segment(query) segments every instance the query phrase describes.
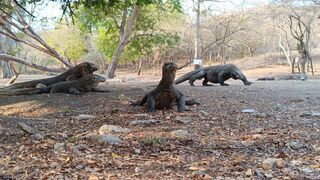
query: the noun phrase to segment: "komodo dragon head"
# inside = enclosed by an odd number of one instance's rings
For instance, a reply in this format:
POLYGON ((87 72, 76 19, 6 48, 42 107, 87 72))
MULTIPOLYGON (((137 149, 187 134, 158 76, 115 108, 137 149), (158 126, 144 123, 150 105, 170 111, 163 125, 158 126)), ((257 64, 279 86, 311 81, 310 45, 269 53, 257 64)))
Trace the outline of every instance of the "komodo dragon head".
POLYGON ((92 81, 96 83, 105 82, 106 80, 106 78, 98 75, 96 74, 87 74, 89 75, 84 75, 86 76, 82 77, 88 80, 92 81))
POLYGON ((163 64, 162 69, 162 73, 164 74, 171 73, 169 74, 173 73, 175 74, 178 68, 178 66, 173 62, 167 62, 163 64))
POLYGON ((81 70, 82 75, 91 74, 95 71, 98 70, 97 64, 96 66, 94 63, 88 62, 85 62, 81 63, 77 66, 82 67, 82 72, 81 70))
POLYGON ((177 69, 178 69, 178 66, 173 62, 167 62, 163 64, 162 69, 162 81, 161 79, 160 84, 164 84, 162 83, 169 85, 173 84, 174 82, 175 77, 177 69))

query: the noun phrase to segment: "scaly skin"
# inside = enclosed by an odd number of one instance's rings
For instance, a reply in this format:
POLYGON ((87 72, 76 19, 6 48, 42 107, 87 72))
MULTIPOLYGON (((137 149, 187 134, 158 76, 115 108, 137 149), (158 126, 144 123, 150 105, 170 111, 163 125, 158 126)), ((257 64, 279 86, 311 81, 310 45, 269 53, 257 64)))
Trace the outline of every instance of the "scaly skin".
POLYGON ((227 64, 225 65, 221 65, 208 67, 201 69, 199 69, 189 72, 175 80, 175 84, 178 84, 188 80, 191 86, 194 86, 193 82, 199 79, 199 80, 204 78, 203 83, 202 81, 203 86, 212 86, 207 83, 209 82, 214 83, 218 83, 222 86, 230 86, 227 84, 223 82, 231 78, 235 79, 239 79, 242 80, 245 85, 250 85, 253 83, 248 81, 246 77, 241 71, 239 68, 232 64, 227 64))
POLYGON ((166 62, 162 67, 162 78, 156 88, 144 96, 144 97, 138 104, 142 106, 146 103, 147 103, 147 111, 150 113, 155 112, 156 109, 160 109, 171 108, 176 104, 179 112, 183 112, 185 107, 185 95, 179 90, 175 87, 174 81, 177 68, 178 68, 176 64, 172 62, 166 62))
MULTIPOLYGON (((95 74, 88 74, 77 80, 66 81, 60 82, 46 87, 34 88, 13 89, 13 90, 6 92, 0 92, 0 95, 29 95, 33 94, 50 93, 66 93, 79 95, 85 92, 96 91, 96 89, 95 89, 100 82, 105 82, 106 78, 103 77, 95 74)), ((107 92, 109 91, 105 91, 103 92, 107 92)))
POLYGON ((88 62, 83 62, 70 69, 63 73, 59 75, 54 77, 36 80, 18 83, 11 85, 6 87, 0 88, 0 92, 4 92, 10 90, 24 88, 34 88, 39 84, 43 84, 47 86, 49 86, 56 83, 69 80, 75 80, 80 78, 84 76, 84 75, 91 74, 98 69, 96 65, 92 63, 88 62))

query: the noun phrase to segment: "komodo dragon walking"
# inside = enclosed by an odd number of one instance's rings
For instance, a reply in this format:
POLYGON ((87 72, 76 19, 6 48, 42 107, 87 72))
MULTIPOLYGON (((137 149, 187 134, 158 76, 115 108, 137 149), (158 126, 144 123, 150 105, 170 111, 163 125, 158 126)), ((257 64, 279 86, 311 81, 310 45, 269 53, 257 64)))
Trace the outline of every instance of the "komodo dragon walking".
POLYGON ((29 95, 33 94, 52 93, 67 93, 72 94, 79 95, 85 92, 95 91, 100 92, 109 92, 107 91, 103 91, 96 89, 96 88, 100 82, 105 82, 107 78, 94 74, 88 74, 77 80, 65 81, 56 83, 46 87, 37 88, 33 88, 15 89, 9 91, 3 92, 0 91, 0 95, 29 95))
POLYGON ((98 68, 95 64, 88 62, 83 62, 70 69, 63 73, 57 76, 43 79, 35 80, 24 82, 14 84, 6 87, 0 88, 0 92, 10 90, 22 88, 34 88, 39 84, 43 84, 47 86, 49 86, 56 83, 69 80, 75 80, 80 78, 84 76, 84 75, 91 74, 95 71, 99 69, 98 68))
POLYGON ((202 69, 198 69, 185 74, 177 79, 175 80, 175 84, 178 84, 188 80, 191 86, 194 86, 194 82, 195 80, 204 78, 203 83, 202 81, 203 86, 212 86, 208 84, 208 82, 215 83, 220 83, 221 86, 230 86, 227 84, 223 82, 231 78, 238 80, 236 79, 238 79, 242 80, 245 85, 250 85, 253 83, 248 81, 246 77, 241 71, 239 68, 232 64, 227 64, 225 65, 220 65, 207 67, 202 69))

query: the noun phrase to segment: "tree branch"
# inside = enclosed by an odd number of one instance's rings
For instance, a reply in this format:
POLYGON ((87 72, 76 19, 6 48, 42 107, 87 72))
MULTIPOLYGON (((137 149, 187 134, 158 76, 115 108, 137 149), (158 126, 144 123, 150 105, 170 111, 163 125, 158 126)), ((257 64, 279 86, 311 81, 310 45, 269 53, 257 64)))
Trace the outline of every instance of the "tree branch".
POLYGON ((6 61, 13 61, 17 63, 23 64, 30 67, 35 68, 42 71, 53 72, 63 72, 63 70, 61 69, 57 69, 49 68, 35 64, 31 62, 27 62, 26 60, 15 57, 10 55, 4 54, 0 54, 0 59, 6 61))

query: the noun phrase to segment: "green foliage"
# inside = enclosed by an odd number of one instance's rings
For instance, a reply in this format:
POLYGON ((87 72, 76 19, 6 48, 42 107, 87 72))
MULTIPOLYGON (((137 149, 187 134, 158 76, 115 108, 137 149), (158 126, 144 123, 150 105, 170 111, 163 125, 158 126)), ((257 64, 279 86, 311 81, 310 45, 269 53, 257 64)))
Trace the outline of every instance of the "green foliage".
POLYGON ((78 30, 75 26, 59 25, 53 30, 50 30, 45 32, 43 35, 46 42, 51 46, 60 54, 67 58, 70 62, 74 62, 74 63, 83 55, 87 52, 86 43, 86 42, 79 29, 78 30))
POLYGON ((163 19, 162 17, 175 12, 180 8, 180 1, 166 1, 166 3, 159 1, 143 1, 134 3, 133 1, 129 1, 126 3, 117 3, 112 6, 108 6, 108 10, 103 11, 101 6, 92 5, 89 9, 88 6, 83 6, 78 8, 76 22, 78 23, 82 31, 88 33, 97 33, 95 40, 97 46, 99 50, 104 52, 108 61, 110 61, 120 39, 119 27, 122 19, 124 8, 128 8, 128 14, 130 12, 132 4, 138 3, 141 7, 134 25, 133 30, 125 49, 120 58, 120 63, 125 60, 134 61, 140 57, 149 55, 154 48, 162 49, 160 47, 172 48, 178 43, 180 39, 177 33, 168 31, 161 27, 160 21, 163 19))

